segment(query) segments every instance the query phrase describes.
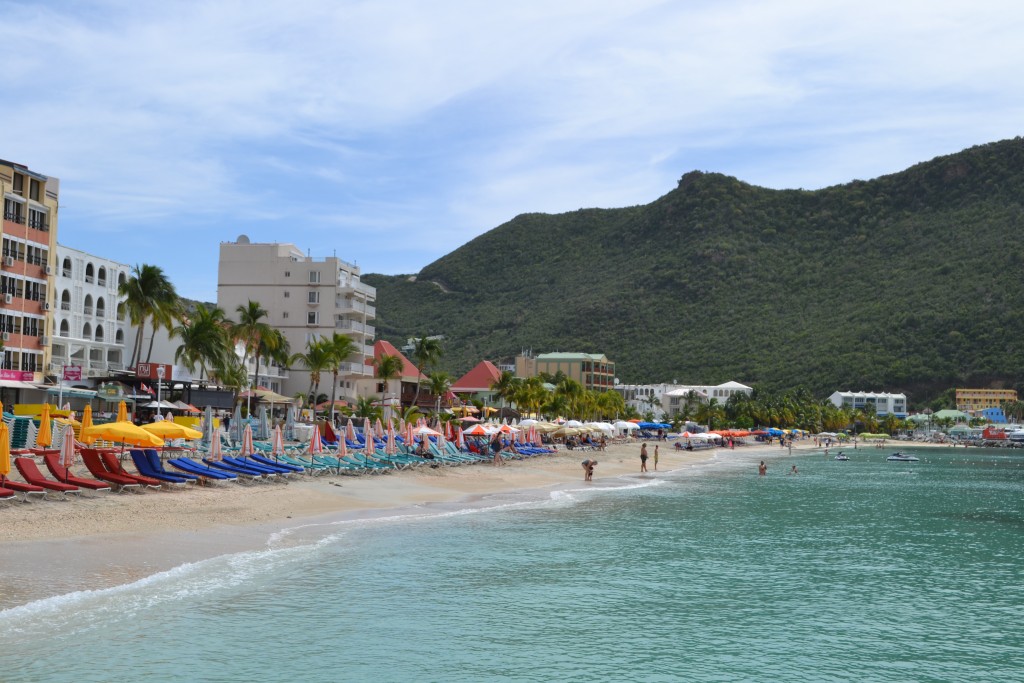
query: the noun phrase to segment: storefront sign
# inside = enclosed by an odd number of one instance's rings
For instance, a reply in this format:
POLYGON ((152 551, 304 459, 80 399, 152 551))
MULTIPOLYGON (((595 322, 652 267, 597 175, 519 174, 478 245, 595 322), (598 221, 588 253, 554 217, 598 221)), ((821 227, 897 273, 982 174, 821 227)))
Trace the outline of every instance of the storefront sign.
POLYGON ((67 365, 63 367, 63 381, 82 381, 82 367, 75 365, 67 365))
POLYGON ((34 379, 34 373, 29 371, 22 371, 2 369, 0 372, 0 380, 7 380, 28 382, 32 382, 34 379))

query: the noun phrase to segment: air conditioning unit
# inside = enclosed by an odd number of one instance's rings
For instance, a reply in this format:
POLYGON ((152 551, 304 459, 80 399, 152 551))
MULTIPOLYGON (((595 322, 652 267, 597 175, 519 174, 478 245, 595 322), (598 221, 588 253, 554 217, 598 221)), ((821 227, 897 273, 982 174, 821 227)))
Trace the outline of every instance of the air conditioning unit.
POLYGON ((5 256, 4 259, 4 266, 7 267, 13 267, 14 265, 14 257, 10 256, 5 256))
POLYGON ((13 301, 13 294, 8 293, 4 295, 4 300, 6 304, 11 304, 13 301))
POLYGON ((5 342, 10 340, 10 333, 6 331, 2 333, 2 338, 5 342))
POLYGON ((43 335, 39 337, 40 343, 42 346, 48 346, 50 342, 49 337, 45 335, 43 335))
POLYGON ((46 311, 50 310, 50 303, 48 302, 43 302, 42 304, 42 308, 45 312, 46 311))
POLYGON ((45 271, 46 275, 51 275, 53 274, 53 270, 52 266, 48 265, 46 266, 45 267, 45 271))

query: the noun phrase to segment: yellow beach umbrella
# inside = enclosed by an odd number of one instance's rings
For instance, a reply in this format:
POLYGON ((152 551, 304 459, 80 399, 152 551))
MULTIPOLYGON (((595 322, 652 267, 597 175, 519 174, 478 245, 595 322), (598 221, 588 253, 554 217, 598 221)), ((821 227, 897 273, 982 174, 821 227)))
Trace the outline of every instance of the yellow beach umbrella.
POLYGON ((165 439, 181 438, 186 439, 198 439, 203 437, 203 433, 199 431, 177 423, 165 420, 142 425, 140 429, 165 439))
POLYGON ((123 399, 119 403, 116 421, 119 422, 123 422, 128 421, 128 415, 126 403, 123 399))
POLYGON ((0 415, 2 415, 4 406, 3 405, 2 401, 0 401, 0 415))
POLYGON ((11 467, 10 454, 9 430, 6 424, 0 419, 0 482, 5 481, 10 472, 11 467))
POLYGON ((52 430, 50 422, 50 408, 48 403, 44 403, 40 420, 40 427, 36 439, 36 445, 45 448, 50 446, 52 442, 52 430))
POLYGON ((82 437, 93 440, 99 439, 126 444, 155 447, 163 445, 164 440, 158 436, 150 433, 126 420, 117 422, 95 425, 87 430, 83 430, 82 437))
MULTIPOLYGON (((86 429, 93 426, 92 411, 91 405, 87 404, 83 411, 82 421, 80 431, 80 435, 86 429)), ((94 439, 87 441, 83 438, 80 440, 84 443, 91 444, 94 439)))

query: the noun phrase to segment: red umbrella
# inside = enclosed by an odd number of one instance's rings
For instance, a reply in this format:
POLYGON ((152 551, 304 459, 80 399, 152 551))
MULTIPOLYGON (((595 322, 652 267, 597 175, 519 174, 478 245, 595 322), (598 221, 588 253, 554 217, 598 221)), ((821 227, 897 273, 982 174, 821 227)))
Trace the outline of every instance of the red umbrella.
POLYGON ((312 431, 310 442, 308 447, 308 451, 311 456, 317 454, 323 453, 323 446, 320 434, 319 429, 315 428, 312 431))

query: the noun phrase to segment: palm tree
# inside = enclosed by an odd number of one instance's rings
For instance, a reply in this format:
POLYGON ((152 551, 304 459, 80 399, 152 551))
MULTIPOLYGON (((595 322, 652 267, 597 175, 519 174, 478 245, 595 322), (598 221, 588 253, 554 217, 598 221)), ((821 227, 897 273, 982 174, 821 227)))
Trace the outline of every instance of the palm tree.
POLYGON ((724 416, 723 406, 719 404, 718 399, 712 398, 709 402, 700 406, 695 415, 696 419, 701 423, 708 425, 709 430, 713 430, 713 423, 721 420, 724 416))
MULTIPOLYGON (((423 336, 416 340, 413 352, 412 354, 417 363, 417 368, 422 375, 427 375, 430 366, 436 363, 439 359, 442 353, 442 347, 439 339, 423 336)), ((418 406, 421 384, 418 380, 414 403, 418 406)))
POLYGON ((440 413, 440 404, 441 400, 450 390, 452 382, 449 374, 442 372, 435 372, 428 378, 428 385, 430 393, 436 398, 437 404, 437 412, 440 413))
POLYGON ((353 416, 359 418, 366 418, 372 420, 380 416, 380 411, 371 397, 359 397, 354 407, 353 416))
MULTIPOLYGON (((135 343, 132 353, 130 366, 134 367, 141 359, 142 344, 146 321, 153 320, 154 333, 161 325, 171 330, 173 319, 177 313, 179 299, 174 287, 160 267, 143 263, 133 267, 131 276, 119 286, 118 293, 125 298, 124 303, 130 322, 138 327, 135 343)), ((152 352, 153 335, 150 341, 147 363, 152 352)))
POLYGON ((504 404, 512 405, 513 401, 513 397, 522 381, 522 379, 517 377, 511 372, 506 370, 501 372, 500 377, 490 385, 490 389, 495 392, 496 396, 501 399, 504 404))
POLYGON ((338 383, 338 378, 341 365, 350 356, 356 353, 358 346, 352 338, 346 335, 340 334, 335 332, 330 339, 325 340, 330 352, 331 356, 332 388, 330 400, 331 404, 331 414, 330 419, 333 424, 335 410, 336 390, 338 383))
POLYGON ((182 342, 176 350, 174 359, 191 372, 195 372, 198 365, 200 383, 204 378, 207 368, 223 365, 225 355, 232 352, 226 332, 224 311, 218 307, 208 308, 200 303, 187 315, 182 317, 179 325, 172 330, 171 336, 180 338, 182 342))
POLYGON ((317 390, 319 386, 321 373, 331 369, 332 357, 329 344, 324 338, 307 341, 307 350, 303 353, 296 353, 289 360, 290 364, 301 363, 310 374, 310 382, 309 393, 311 409, 315 412, 317 390))
POLYGON ((388 383, 391 379, 400 378, 403 367, 401 357, 383 354, 374 360, 375 376, 382 381, 383 390, 381 393, 381 398, 383 402, 387 390, 388 383))
POLYGON ((249 300, 247 305, 239 305, 236 309, 239 318, 237 323, 233 323, 231 329, 234 339, 243 344, 243 352, 242 365, 246 368, 249 355, 253 354, 255 358, 255 369, 253 386, 258 386, 258 377, 261 357, 272 343, 273 329, 270 325, 263 321, 269 314, 259 303, 249 300))

